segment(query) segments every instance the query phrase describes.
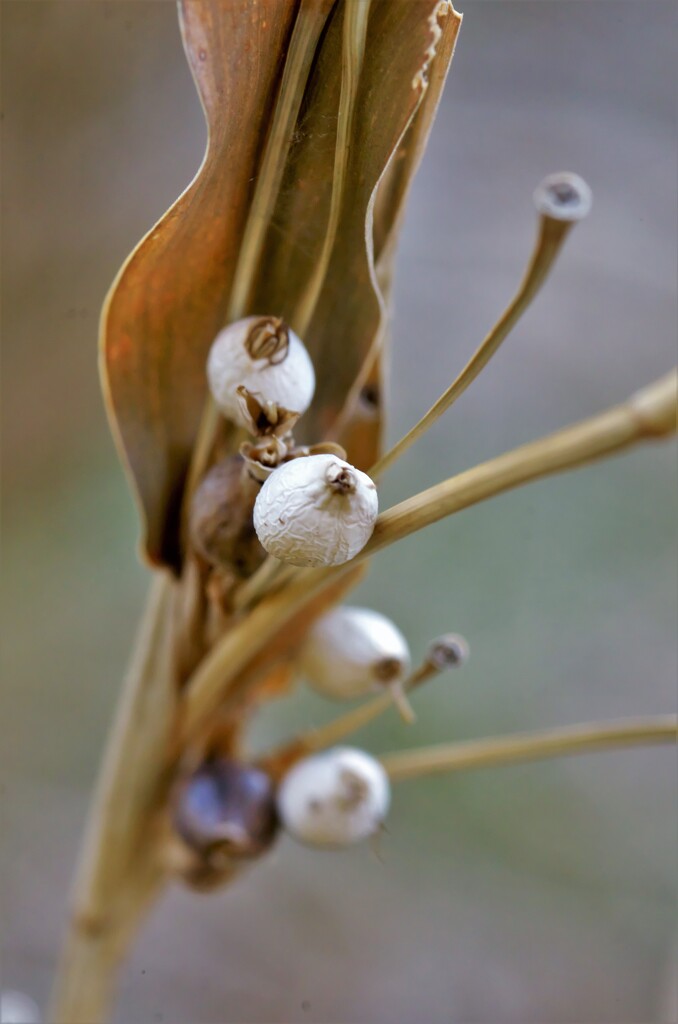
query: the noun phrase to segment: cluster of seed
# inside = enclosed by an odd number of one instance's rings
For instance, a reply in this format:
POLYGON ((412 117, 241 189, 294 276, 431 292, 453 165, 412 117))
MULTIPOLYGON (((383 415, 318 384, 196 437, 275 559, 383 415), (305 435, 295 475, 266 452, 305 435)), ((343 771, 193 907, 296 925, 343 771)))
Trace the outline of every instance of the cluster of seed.
POLYGON ((254 765, 223 759, 207 762, 182 783, 175 799, 173 817, 174 827, 186 844, 200 856, 202 863, 218 869, 224 857, 231 861, 247 861, 267 851, 276 839, 280 826, 301 843, 317 847, 342 847, 358 842, 374 834, 381 828, 390 800, 390 789, 387 775, 380 763, 368 754, 358 749, 338 747, 300 760, 285 774, 277 788, 269 775, 254 765))
MULTIPOLYGON (((378 505, 374 481, 341 458, 330 444, 301 449, 295 443, 291 429, 312 401, 315 381, 311 361, 300 339, 277 317, 249 317, 222 330, 210 350, 207 367, 210 391, 223 416, 252 435, 236 455, 214 464, 197 488, 192 501, 190 531, 194 554, 213 570, 242 580, 252 575, 268 553, 295 566, 341 565, 361 551, 373 531, 378 505)), ((258 857, 272 845, 281 826, 298 841, 318 847, 340 847, 366 839, 381 828, 390 803, 389 780, 380 762, 359 749, 337 747, 297 760, 277 784, 263 768, 229 759, 211 757, 179 783, 173 805, 174 831, 199 860, 198 878, 226 863, 258 857)), ((350 700, 390 690, 395 699, 422 676, 411 673, 411 654, 404 635, 387 617, 371 609, 340 606, 319 617, 310 629, 299 653, 298 664, 310 687, 332 700, 350 700)), ((467 653, 462 639, 447 635, 432 645, 424 665, 424 676, 464 661, 467 653)))
MULTIPOLYGON (((193 548, 208 564, 226 566, 242 578, 252 574, 267 553, 295 566, 337 566, 353 558, 368 542, 379 510, 375 485, 370 478, 347 463, 336 450, 297 449, 291 433, 295 423, 312 402, 315 383, 313 365, 300 339, 277 317, 249 317, 222 330, 210 350, 207 371, 211 394, 224 416, 253 434, 255 441, 242 446, 239 458, 214 466, 196 492, 192 518, 193 548)), ((253 856, 269 846, 280 823, 298 840, 318 846, 342 846, 365 838, 380 829, 390 801, 388 778, 379 762, 358 749, 337 748, 296 761, 277 786, 257 767, 225 762, 204 766, 186 783, 176 806, 175 827, 187 842, 204 854, 226 846, 231 856, 253 856)), ((408 644, 396 626, 383 616, 368 609, 339 607, 322 616, 310 629, 299 655, 299 665, 310 685, 322 695, 340 700, 357 698, 390 687, 400 709, 409 711, 404 692, 433 674, 464 663, 469 653, 464 639, 450 633, 432 643, 425 661, 412 675, 408 644)), ((579 176, 563 172, 544 179, 533 196, 543 224, 572 223, 586 216, 591 206, 591 190, 579 176)), ((546 269, 553 257, 541 233, 536 258, 546 269)))
MULTIPOLYGON (((390 789, 387 775, 379 761, 363 751, 347 747, 337 747, 299 759, 285 772, 277 788, 269 775, 258 766, 218 758, 205 763, 182 784, 175 802, 174 825, 181 837, 209 865, 216 866, 224 855, 232 860, 244 860, 261 855, 272 845, 281 826, 297 841, 319 848, 335 848, 356 844, 381 830, 390 804, 390 789)), ((370 609, 340 606, 320 617, 309 631, 299 656, 299 665, 309 685, 318 693, 335 700, 350 700, 404 685, 411 676, 411 654, 405 637, 390 619, 370 609)), ((464 663, 469 653, 464 639, 450 633, 431 643, 425 663, 436 673, 464 663)))
POLYGON ((229 571, 242 580, 254 572, 267 553, 294 566, 337 566, 356 556, 372 533, 378 510, 376 487, 369 477, 345 461, 338 446, 297 447, 292 434, 293 426, 312 401, 315 385, 314 369, 303 342, 277 317, 248 317, 225 328, 217 337, 210 350, 206 372, 211 393, 223 417, 252 434, 254 440, 241 445, 240 454, 216 464, 196 489, 191 508, 191 536, 194 549, 209 565, 229 571))
MULTIPOLYGON (((298 447, 291 430, 312 401, 316 381, 311 360, 301 340, 277 317, 248 317, 225 328, 212 344, 207 363, 208 386, 217 407, 227 420, 250 433, 252 439, 242 444, 239 453, 214 464, 197 487, 191 504, 190 533, 194 554, 216 573, 242 580, 252 575, 268 554, 295 566, 338 566, 357 555, 371 535, 379 506, 374 481, 343 459, 337 446, 298 447)), ((297 762, 277 787, 261 768, 231 760, 209 759, 181 783, 175 796, 173 817, 176 833, 206 864, 215 866, 225 857, 238 861, 258 856, 272 844, 281 824, 297 839, 317 846, 342 845, 363 839, 380 828, 389 803, 389 784, 381 764, 363 751, 339 748, 297 762)), ((385 617, 365 609, 338 608, 321 619, 311 631, 301 655, 301 667, 314 689, 334 699, 351 699, 404 681, 410 669, 410 653, 403 635, 385 617)))

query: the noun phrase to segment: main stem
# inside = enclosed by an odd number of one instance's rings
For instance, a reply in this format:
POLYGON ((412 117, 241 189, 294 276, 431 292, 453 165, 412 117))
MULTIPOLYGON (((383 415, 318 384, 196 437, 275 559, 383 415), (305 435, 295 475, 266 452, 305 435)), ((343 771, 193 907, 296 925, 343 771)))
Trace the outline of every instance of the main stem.
POLYGON ((176 689, 172 666, 171 631, 173 585, 169 577, 158 575, 153 582, 126 679, 117 717, 111 732, 91 812, 75 881, 71 916, 52 999, 50 1018, 55 1024, 94 1024, 105 1018, 117 968, 144 912, 162 887, 163 871, 148 829, 159 800, 170 734, 176 711, 176 689))

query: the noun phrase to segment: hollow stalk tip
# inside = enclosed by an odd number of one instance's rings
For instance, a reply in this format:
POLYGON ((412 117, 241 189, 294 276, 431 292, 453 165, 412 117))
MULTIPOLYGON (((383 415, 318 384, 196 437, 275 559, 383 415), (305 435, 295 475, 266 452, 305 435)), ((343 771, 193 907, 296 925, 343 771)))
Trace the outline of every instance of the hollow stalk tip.
POLYGON ((590 190, 583 180, 574 175, 558 174, 544 180, 535 193, 535 202, 539 215, 539 224, 535 244, 523 278, 513 299, 458 376, 422 418, 384 455, 374 464, 369 473, 375 479, 389 468, 418 440, 423 436, 465 391, 485 367, 535 298, 549 273, 573 224, 587 214, 590 208, 590 190), (574 191, 574 186, 569 179, 577 179, 578 216, 560 212, 551 191, 559 184, 574 191))

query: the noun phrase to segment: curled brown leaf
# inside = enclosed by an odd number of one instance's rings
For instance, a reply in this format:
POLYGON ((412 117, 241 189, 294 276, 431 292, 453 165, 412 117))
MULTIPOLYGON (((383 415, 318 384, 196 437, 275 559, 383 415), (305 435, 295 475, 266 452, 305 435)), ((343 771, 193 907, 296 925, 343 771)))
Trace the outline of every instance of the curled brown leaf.
MULTIPOLYGON (((279 97, 290 39, 302 14, 314 28, 303 35, 315 55, 301 64, 309 76, 302 84, 299 112, 291 146, 280 148, 285 163, 269 176, 278 192, 255 208, 270 210, 270 220, 260 238, 247 287, 247 307, 240 311, 282 316, 293 326, 323 246, 332 203, 342 64, 347 58, 343 28, 347 0, 239 0, 183 0, 179 10, 184 44, 205 111, 209 137, 204 161, 193 183, 135 249, 119 273, 103 308, 101 331, 102 378, 111 421, 142 509, 145 553, 153 563, 180 567, 180 522, 184 485, 206 397, 204 367, 209 344, 232 312, 231 293, 251 207, 279 97)), ((343 156, 338 228, 312 309, 305 339, 317 367, 317 400, 302 422, 304 439, 315 443, 331 433, 343 408, 342 439, 357 465, 369 466, 378 453, 382 418, 380 402, 365 410, 345 403, 353 388, 379 390, 390 260, 402 203, 436 107, 460 22, 448 0, 391 0, 370 5, 359 72, 354 79, 348 152, 343 156)))

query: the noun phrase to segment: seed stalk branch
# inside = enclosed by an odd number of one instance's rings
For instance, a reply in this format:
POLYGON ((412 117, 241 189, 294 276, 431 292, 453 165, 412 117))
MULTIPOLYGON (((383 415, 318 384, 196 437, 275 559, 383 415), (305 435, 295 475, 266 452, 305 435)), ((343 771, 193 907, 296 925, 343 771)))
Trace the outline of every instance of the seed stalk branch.
POLYGON ((307 569, 294 572, 288 586, 270 595, 252 610, 245 620, 222 638, 209 653, 188 682, 185 692, 182 718, 184 743, 196 737, 218 707, 224 703, 228 707, 228 695, 233 682, 246 667, 254 649, 261 650, 296 614, 316 600, 323 590, 356 565, 378 551, 447 516, 525 483, 617 453, 638 443, 670 436, 676 429, 676 390, 678 378, 675 371, 630 397, 626 402, 551 435, 494 458, 412 497, 381 514, 378 518, 372 538, 356 558, 342 566, 326 569, 307 569))
POLYGON ((440 483, 396 505, 379 516, 372 537, 358 558, 366 557, 387 546, 456 512, 526 483, 612 455, 641 442, 670 436, 676 429, 676 399, 677 375, 673 372, 632 396, 628 401, 546 437, 520 447, 440 483))
POLYGON ((371 0, 345 0, 342 51, 342 74, 329 217, 321 251, 295 314, 294 327, 302 338, 306 337, 327 273, 339 228, 342 205, 344 201, 346 176, 352 152, 351 137, 355 106, 363 61, 371 0))
POLYGON ((573 224, 541 215, 536 243, 523 279, 514 298, 457 377, 422 418, 386 453, 374 465, 368 473, 375 479, 381 475, 417 441, 450 407, 477 377, 495 353, 525 312, 541 288, 573 224))
POLYGON ((536 732, 446 744, 384 755, 380 759, 392 781, 396 782, 441 773, 498 766, 620 748, 658 744, 675 744, 678 740, 678 716, 665 715, 648 718, 584 724, 536 732))

